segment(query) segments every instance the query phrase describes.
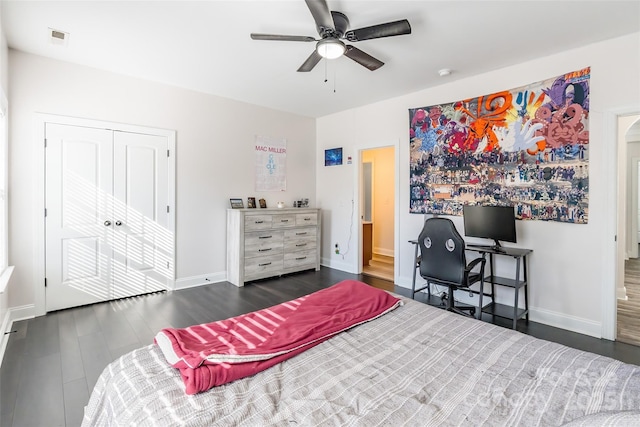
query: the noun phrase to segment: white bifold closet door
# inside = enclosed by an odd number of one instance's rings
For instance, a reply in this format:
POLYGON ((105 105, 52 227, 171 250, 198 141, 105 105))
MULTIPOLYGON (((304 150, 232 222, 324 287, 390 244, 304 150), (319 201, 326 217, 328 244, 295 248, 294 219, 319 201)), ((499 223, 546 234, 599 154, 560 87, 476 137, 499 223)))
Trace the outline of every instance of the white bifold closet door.
POLYGON ((46 123, 45 174, 46 219, 45 224, 46 312, 167 289, 167 279, 173 277, 173 260, 174 236, 168 230, 168 137, 61 124, 46 123))

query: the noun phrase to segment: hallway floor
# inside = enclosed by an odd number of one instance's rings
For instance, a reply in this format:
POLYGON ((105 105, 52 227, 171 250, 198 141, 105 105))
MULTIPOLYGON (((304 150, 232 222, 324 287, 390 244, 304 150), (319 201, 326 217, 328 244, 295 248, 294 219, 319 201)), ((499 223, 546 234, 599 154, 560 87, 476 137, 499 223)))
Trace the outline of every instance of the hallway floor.
POLYGON ((367 266, 363 266, 362 274, 365 275, 374 277, 393 282, 394 280, 394 258, 377 254, 373 254, 372 258, 367 266))
POLYGON ((631 258, 625 261, 625 286, 628 300, 618 300, 617 305, 617 340, 629 344, 640 345, 640 258, 631 258))

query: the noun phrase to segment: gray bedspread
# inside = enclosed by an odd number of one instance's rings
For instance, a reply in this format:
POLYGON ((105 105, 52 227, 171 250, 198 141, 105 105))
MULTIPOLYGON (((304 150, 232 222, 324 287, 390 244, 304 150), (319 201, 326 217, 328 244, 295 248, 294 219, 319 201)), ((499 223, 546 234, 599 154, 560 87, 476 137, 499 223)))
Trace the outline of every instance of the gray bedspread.
POLYGON ((534 338, 514 331, 450 313, 406 299, 405 305, 378 319, 345 332, 287 361, 254 376, 192 396, 186 395, 178 370, 169 366, 155 345, 144 347, 123 356, 109 365, 98 380, 85 411, 84 426, 176 425, 195 426, 284 426, 440 426, 444 425, 551 426, 574 422, 578 425, 640 425, 640 367, 534 338))

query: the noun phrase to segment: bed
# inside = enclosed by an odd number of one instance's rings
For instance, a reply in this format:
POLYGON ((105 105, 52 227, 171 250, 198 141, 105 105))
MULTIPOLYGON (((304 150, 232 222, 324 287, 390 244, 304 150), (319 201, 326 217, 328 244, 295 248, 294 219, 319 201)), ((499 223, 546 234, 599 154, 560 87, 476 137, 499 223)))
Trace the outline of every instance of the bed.
POLYGON ((179 371, 168 364, 160 348, 154 344, 130 352, 108 365, 98 380, 85 410, 83 426, 166 425, 202 426, 264 425, 315 426, 393 426, 490 425, 494 426, 567 425, 640 425, 640 367, 546 341, 439 309, 400 296, 401 306, 373 320, 351 328, 285 361, 256 374, 197 394, 187 395, 179 371))

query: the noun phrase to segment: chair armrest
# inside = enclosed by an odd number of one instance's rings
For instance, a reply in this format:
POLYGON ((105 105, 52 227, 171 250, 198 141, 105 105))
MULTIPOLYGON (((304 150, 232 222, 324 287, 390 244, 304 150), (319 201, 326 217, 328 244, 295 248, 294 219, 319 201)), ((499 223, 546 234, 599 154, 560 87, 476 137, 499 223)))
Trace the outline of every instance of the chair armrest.
POLYGON ((480 257, 475 259, 468 264, 465 269, 465 272, 470 272, 474 267, 480 263, 482 263, 482 266, 483 268, 486 263, 486 259, 484 257, 480 257))

